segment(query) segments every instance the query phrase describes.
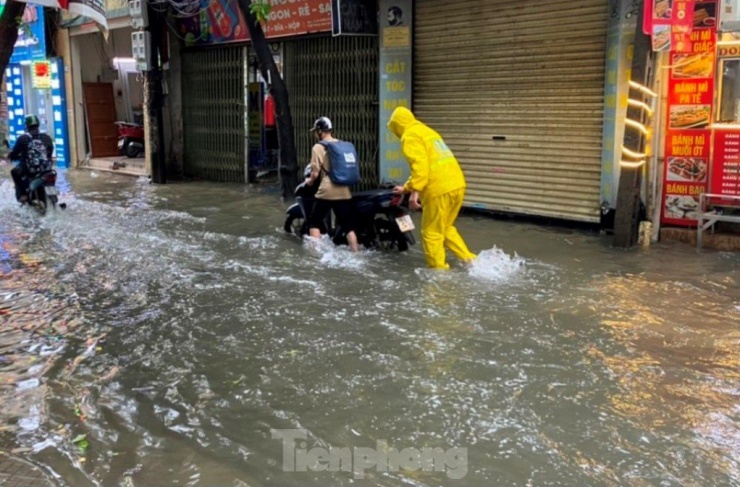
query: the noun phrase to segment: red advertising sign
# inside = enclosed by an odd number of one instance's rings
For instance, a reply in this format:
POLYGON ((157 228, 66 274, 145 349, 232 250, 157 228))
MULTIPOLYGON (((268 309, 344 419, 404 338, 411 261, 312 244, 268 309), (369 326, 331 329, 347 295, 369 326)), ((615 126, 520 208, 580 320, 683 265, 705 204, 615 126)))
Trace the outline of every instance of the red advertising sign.
POLYGON ((649 25, 653 51, 667 51, 671 49, 672 34, 671 27, 672 20, 671 9, 673 0, 646 0, 646 3, 651 3, 650 14, 651 12, 650 27, 649 25))
POLYGON ((283 0, 271 0, 272 5, 268 20, 264 27, 266 36, 270 38, 300 35, 319 32, 328 32, 332 31, 331 6, 331 1, 327 0, 288 1, 283 0))
POLYGON ((740 130, 715 130, 714 155, 712 166, 711 189, 711 193, 725 195, 740 196, 740 130))
POLYGON ((671 28, 672 36, 671 43, 673 52, 682 53, 692 53, 692 46, 690 38, 693 29, 694 11, 694 0, 673 0, 671 28))
MULTIPOLYGON (((714 63, 716 36, 715 26, 697 25, 692 4, 691 27, 686 38, 679 41, 685 44, 678 46, 678 37, 673 36, 668 102, 668 128, 666 136, 663 213, 662 223, 686 226, 695 226, 700 194, 707 192, 709 177, 712 114, 714 97, 714 63)), ((673 8, 688 8, 679 0, 673 0, 673 8)), ((710 4, 716 8, 716 2, 700 2, 695 6, 710 4)))
MULTIPOLYGON (((219 44, 235 42, 243 42, 250 39, 246 23, 236 1, 230 0, 212 0, 200 14, 180 19, 179 30, 187 45, 219 44)), ((321 32, 332 32, 331 0, 270 0, 271 9, 267 20, 262 26, 267 38, 275 38, 302 35, 321 32)))

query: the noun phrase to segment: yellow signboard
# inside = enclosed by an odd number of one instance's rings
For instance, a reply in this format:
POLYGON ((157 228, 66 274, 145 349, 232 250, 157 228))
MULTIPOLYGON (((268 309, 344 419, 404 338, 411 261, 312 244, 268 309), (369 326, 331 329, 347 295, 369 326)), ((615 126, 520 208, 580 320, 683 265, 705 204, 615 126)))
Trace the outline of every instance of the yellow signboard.
POLYGON ((51 64, 47 61, 40 61, 38 62, 34 62, 32 66, 32 84, 34 89, 52 89, 51 76, 51 64))

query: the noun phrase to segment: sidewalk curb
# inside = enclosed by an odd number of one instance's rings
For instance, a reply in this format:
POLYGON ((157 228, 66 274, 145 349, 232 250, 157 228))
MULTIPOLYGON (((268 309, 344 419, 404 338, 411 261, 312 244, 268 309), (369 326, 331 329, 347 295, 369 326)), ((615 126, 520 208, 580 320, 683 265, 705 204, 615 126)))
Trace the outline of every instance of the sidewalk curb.
POLYGON ((0 486, 19 487, 55 487, 56 484, 39 468, 27 461, 10 455, 4 452, 0 452, 0 486))

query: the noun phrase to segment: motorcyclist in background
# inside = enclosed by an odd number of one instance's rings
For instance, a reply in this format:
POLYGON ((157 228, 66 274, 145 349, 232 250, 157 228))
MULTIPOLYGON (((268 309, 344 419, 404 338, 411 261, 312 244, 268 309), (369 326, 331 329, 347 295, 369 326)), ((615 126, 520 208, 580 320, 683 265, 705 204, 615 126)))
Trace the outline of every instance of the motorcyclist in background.
POLYGON ((53 141, 48 134, 40 132, 40 121, 36 115, 28 115, 25 120, 25 124, 27 133, 19 136, 12 151, 7 158, 12 161, 19 161, 18 165, 10 171, 15 185, 16 199, 20 202, 25 202, 28 198, 27 192, 30 182, 35 176, 51 169, 54 149, 53 141))

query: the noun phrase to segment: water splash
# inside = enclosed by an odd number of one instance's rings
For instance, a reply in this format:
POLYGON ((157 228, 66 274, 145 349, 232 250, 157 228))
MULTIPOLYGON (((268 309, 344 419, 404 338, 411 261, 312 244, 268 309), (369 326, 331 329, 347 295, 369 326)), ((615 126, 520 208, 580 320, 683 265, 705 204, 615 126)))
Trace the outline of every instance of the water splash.
POLYGON ((363 270, 366 266, 367 262, 365 257, 369 253, 364 251, 356 252, 352 252, 348 246, 336 246, 328 236, 324 235, 318 240, 307 236, 304 240, 304 245, 312 251, 320 256, 320 264, 332 268, 352 270, 363 270))
POLYGON ((480 252, 477 259, 471 265, 468 270, 469 275, 475 278, 499 283, 509 281, 516 277, 520 276, 525 271, 525 260, 515 253, 512 257, 502 250, 494 247, 491 249, 480 252))

